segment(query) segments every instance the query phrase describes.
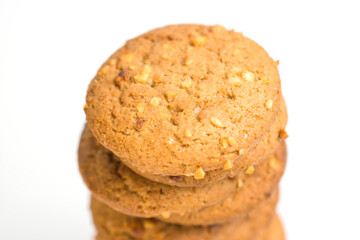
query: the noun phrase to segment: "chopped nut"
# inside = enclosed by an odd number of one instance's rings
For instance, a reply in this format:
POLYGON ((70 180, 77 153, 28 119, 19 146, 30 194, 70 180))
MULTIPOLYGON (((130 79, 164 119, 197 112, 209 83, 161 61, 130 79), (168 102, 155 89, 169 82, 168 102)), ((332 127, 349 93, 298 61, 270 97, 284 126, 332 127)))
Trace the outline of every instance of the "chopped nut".
POLYGON ((287 132, 283 129, 282 128, 279 132, 279 137, 283 139, 289 138, 288 137, 288 136, 287 132))
POLYGON ((228 78, 228 82, 233 85, 237 87, 240 87, 242 82, 240 78, 237 75, 233 74, 229 74, 228 78))
POLYGON ((143 103, 139 103, 136 107, 138 112, 141 112, 139 113, 144 112, 146 105, 143 103))
POLYGON ((116 65, 117 61, 117 59, 115 58, 111 59, 110 59, 108 63, 111 67, 112 66, 116 65))
POLYGON ((147 218, 144 222, 144 228, 147 229, 152 229, 156 226, 155 225, 151 220, 147 220, 147 218))
POLYGON ((269 85, 270 85, 270 80, 265 76, 261 76, 260 79, 264 84, 269 85))
POLYGON ((194 173, 194 178, 197 179, 203 179, 205 175, 205 173, 203 169, 201 168, 203 167, 198 167, 194 173))
POLYGON ((277 158, 276 159, 273 155, 270 160, 269 164, 272 169, 278 170, 280 167, 280 163, 277 158))
POLYGON ((224 128, 226 127, 219 119, 215 117, 211 117, 210 120, 213 126, 214 125, 215 127, 224 128))
POLYGON ((168 90, 170 91, 165 92, 165 95, 167 99, 171 99, 173 98, 178 94, 176 93, 178 92, 174 91, 168 90))
POLYGON ((277 67, 279 66, 279 60, 275 61, 274 62, 274 66, 277 67))
POLYGON ((169 57, 167 53, 163 53, 162 55, 162 59, 167 60, 169 59, 169 57))
POLYGON ((110 68, 110 66, 109 65, 105 65, 105 66, 101 68, 98 72, 98 75, 103 75, 107 73, 110 68))
POLYGON ((141 130, 143 126, 144 122, 144 120, 139 118, 139 119, 136 120, 135 125, 135 129, 137 130, 141 130))
POLYGON ((139 83, 149 83, 150 81, 150 79, 149 78, 152 71, 151 67, 147 65, 145 65, 141 71, 137 73, 134 77, 134 80, 139 83))
POLYGON ((206 37, 198 37, 192 41, 192 45, 196 46, 204 44, 206 41, 206 37))
POLYGON ((127 63, 130 63, 131 62, 133 58, 133 54, 130 52, 127 51, 123 53, 120 58, 122 62, 123 61, 127 63))
POLYGON ((240 150, 239 148, 239 155, 241 155, 245 153, 246 151, 246 149, 245 148, 241 148, 240 150))
POLYGON ((238 189, 239 188, 243 187, 244 184, 242 180, 240 179, 238 179, 237 184, 238 189))
POLYGON ((182 83, 181 87, 187 89, 192 87, 193 85, 193 81, 189 78, 188 78, 183 82, 182 83))
POLYGON ((193 61, 191 58, 187 57, 185 60, 184 64, 185 66, 189 66, 193 61))
POLYGON ((150 101, 150 106, 155 107, 159 106, 162 99, 159 97, 153 97, 150 101))
POLYGON ((271 109, 273 105, 273 100, 272 99, 268 99, 265 103, 265 105, 267 109, 271 109))
POLYGON ((230 145, 230 146, 234 146, 236 143, 236 142, 235 138, 231 137, 230 138, 229 136, 228 141, 230 145))
POLYGON ((242 71, 241 70, 239 67, 233 67, 231 70, 232 73, 236 74, 242 71))
POLYGON ((246 169, 245 173, 249 175, 253 174, 255 170, 254 166, 252 165, 251 165, 246 169))
POLYGON ((155 140, 153 139, 149 142, 152 144, 156 143, 155 142, 155 140))
POLYGON ((220 142, 223 148, 227 148, 229 144, 228 145, 228 140, 226 139, 222 139, 221 142, 220 142))
POLYGON ((192 137, 192 134, 189 128, 186 128, 185 130, 185 134, 184 132, 185 137, 189 138, 192 137))
POLYGON ((115 79, 115 84, 118 86, 120 86, 120 82, 124 80, 127 80, 128 78, 128 73, 127 75, 128 71, 126 70, 121 70, 118 75, 115 79))
POLYGON ((170 213, 168 212, 165 212, 161 213, 161 216, 164 218, 169 218, 170 217, 170 213))
POLYGON ((242 73, 242 78, 247 81, 249 82, 253 82, 255 78, 255 74, 249 71, 246 71, 242 73))
POLYGON ((201 110, 202 109, 198 106, 197 105, 194 109, 195 114, 196 113, 199 113, 201 110))
POLYGON ((232 168, 233 166, 233 162, 229 160, 227 160, 224 164, 223 168, 224 166, 224 170, 227 170, 232 168))

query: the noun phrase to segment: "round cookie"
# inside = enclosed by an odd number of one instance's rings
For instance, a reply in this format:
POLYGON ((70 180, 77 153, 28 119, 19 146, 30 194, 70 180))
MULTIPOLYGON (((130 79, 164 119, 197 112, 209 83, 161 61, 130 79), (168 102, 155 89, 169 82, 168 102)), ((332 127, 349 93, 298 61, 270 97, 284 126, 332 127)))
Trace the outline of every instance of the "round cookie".
POLYGON ((155 219, 150 219, 138 218, 125 215, 114 210, 94 198, 91 200, 91 207, 94 223, 98 232, 96 240, 134 240, 138 239, 145 240, 196 240, 200 239, 205 240, 251 240, 273 219, 274 213, 273 209, 265 205, 258 209, 246 219, 235 221, 225 224, 205 227, 193 226, 185 226, 173 224, 169 224, 155 219))
POLYGON ((225 179, 214 184, 198 188, 194 187, 182 188, 184 187, 175 187, 151 181, 136 174, 120 162, 114 161, 114 156, 111 152, 100 145, 93 136, 89 128, 85 126, 81 139, 79 149, 79 168, 85 182, 95 197, 120 212, 133 216, 144 217, 167 216, 171 213, 178 213, 186 211, 194 211, 213 204, 234 193, 237 187, 237 181, 234 179, 225 179))
POLYGON ((258 165, 254 167, 255 171, 251 174, 243 174, 238 177, 240 183, 237 191, 233 194, 221 201, 211 206, 205 207, 198 211, 190 211, 179 213, 175 213, 168 216, 158 216, 159 219, 166 222, 187 225, 209 225, 227 222, 236 218, 244 217, 248 212, 262 204, 263 201, 277 193, 274 191, 277 187, 285 168, 286 156, 286 148, 283 142, 274 154, 274 155, 263 161, 258 165))
POLYGON ((106 61, 90 84, 87 93, 85 109, 88 125, 99 142, 120 157, 125 164, 146 174, 177 176, 193 174, 196 179, 202 179, 207 171, 224 168, 225 163, 230 163, 254 147, 265 135, 274 121, 279 110, 281 85, 276 63, 258 44, 242 35, 219 26, 189 25, 171 25, 151 31, 129 41, 106 61), (224 138, 228 143, 228 147, 223 147, 224 138))
POLYGON ((274 123, 271 127, 269 131, 261 141, 251 150, 247 153, 240 156, 239 157, 240 160, 234 161, 232 167, 226 171, 222 171, 224 169, 207 171, 203 179, 195 179, 194 176, 177 176, 155 175, 143 173, 134 169, 133 170, 139 174, 151 180, 163 183, 174 186, 179 186, 183 187, 190 186, 201 186, 218 181, 228 176, 232 177, 238 175, 242 171, 248 167, 252 162, 255 164, 268 157, 274 152, 280 141, 287 137, 287 134, 284 129, 285 129, 287 122, 287 111, 285 102, 283 98, 281 98, 280 110, 276 119, 274 123), (259 159, 258 161, 254 162, 254 159, 259 159))

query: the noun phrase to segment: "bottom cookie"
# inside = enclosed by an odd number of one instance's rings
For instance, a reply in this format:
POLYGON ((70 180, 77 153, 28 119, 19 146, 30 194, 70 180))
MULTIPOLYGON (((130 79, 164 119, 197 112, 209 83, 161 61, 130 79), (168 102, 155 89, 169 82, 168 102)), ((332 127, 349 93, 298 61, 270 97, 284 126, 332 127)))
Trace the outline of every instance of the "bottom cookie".
POLYGON ((259 207, 258 214, 254 214, 244 221, 244 218, 240 221, 234 221, 224 224, 219 224, 205 227, 193 226, 184 226, 166 223, 155 219, 147 219, 128 216, 114 210, 93 198, 91 202, 91 209, 95 226, 98 232, 95 240, 132 240, 137 239, 150 240, 154 239, 161 240, 199 240, 197 239, 209 240, 283 240, 280 237, 272 238, 272 236, 281 232, 281 224, 274 217, 274 210, 264 207, 259 207))
POLYGON ((259 234, 254 240, 285 240, 285 234, 280 218, 277 216, 279 215, 275 215, 273 219, 271 221, 269 225, 262 230, 261 230, 259 234))

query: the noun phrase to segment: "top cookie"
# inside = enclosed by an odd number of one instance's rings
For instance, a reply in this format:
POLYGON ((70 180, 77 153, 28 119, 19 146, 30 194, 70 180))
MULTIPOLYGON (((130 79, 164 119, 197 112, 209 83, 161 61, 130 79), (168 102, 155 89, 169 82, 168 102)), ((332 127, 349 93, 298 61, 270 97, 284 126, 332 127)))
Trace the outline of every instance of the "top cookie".
POLYGON ((153 30, 129 41, 105 62, 91 83, 87 92, 85 110, 89 127, 100 143, 117 155, 128 165, 140 171, 152 174, 177 175, 192 175, 197 179, 202 179, 208 170, 221 169, 255 146, 269 129, 277 114, 280 102, 280 81, 276 63, 258 44, 239 33, 227 30, 220 26, 186 25, 172 25, 153 30))

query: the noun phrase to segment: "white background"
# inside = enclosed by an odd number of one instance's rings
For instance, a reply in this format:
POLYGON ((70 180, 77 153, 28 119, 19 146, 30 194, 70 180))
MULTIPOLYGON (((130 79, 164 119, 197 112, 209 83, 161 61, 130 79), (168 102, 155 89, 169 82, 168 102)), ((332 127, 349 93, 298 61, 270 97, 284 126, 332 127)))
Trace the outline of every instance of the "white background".
POLYGON ((8 240, 31 239, 91 239, 94 233, 88 208, 89 194, 78 173, 76 154, 79 137, 85 118, 83 108, 87 86, 102 62, 126 40, 153 28, 174 23, 190 23, 221 24, 230 29, 241 31, 264 47, 274 59, 280 59, 280 71, 284 93, 289 110, 288 139, 289 160, 286 173, 281 184, 282 193, 279 210, 286 227, 288 239, 360 239, 360 159, 359 155, 360 141, 360 17, 357 1, 262 1, 161 1, 9 1, 0 0, 0 239, 8 240))

